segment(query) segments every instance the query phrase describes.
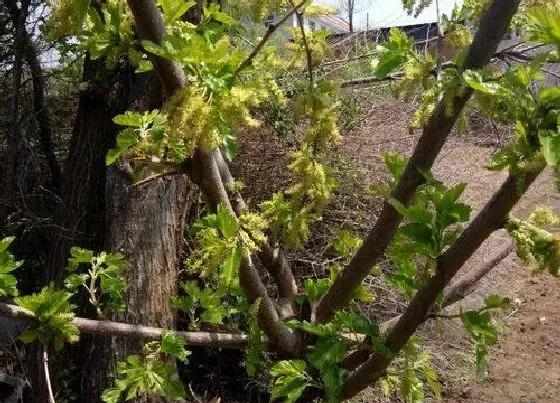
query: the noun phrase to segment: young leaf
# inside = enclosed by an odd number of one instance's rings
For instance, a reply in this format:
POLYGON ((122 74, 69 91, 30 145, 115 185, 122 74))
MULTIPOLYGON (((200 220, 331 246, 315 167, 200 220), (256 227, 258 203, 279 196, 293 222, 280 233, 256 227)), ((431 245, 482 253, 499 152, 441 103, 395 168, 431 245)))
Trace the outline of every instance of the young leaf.
POLYGON ((310 377, 306 372, 306 365, 304 360, 284 360, 276 363, 270 370, 270 375, 273 377, 274 381, 270 399, 271 401, 283 397, 286 403, 295 403, 307 386, 314 386, 310 381, 310 377))
POLYGON ((161 343, 161 351, 171 355, 184 363, 188 363, 187 356, 191 354, 191 352, 185 349, 186 341, 180 336, 174 334, 168 330, 164 330, 162 334, 161 343))
POLYGON ((248 375, 253 376, 256 374, 261 364, 262 354, 263 349, 261 331, 258 322, 258 312, 261 301, 259 297, 249 308, 249 316, 248 323, 249 327, 248 332, 248 346, 246 352, 246 370, 248 375))

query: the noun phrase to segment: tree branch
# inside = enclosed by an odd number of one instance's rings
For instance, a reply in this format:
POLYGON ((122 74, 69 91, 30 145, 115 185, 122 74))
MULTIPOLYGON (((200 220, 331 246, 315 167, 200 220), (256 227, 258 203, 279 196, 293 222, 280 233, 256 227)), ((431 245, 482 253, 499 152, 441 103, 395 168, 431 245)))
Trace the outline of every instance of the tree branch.
MULTIPOLYGON (((283 250, 279 247, 275 247, 267 243, 258 254, 259 259, 272 277, 277 287, 280 299, 287 301, 290 306, 297 294, 297 284, 283 250)), ((216 150, 215 155, 221 178, 226 188, 231 188, 234 183, 234 179, 221 153, 216 150)), ((231 202, 235 213, 239 216, 247 206, 238 191, 230 195, 231 202)))
MULTIPOLYGON (((160 339, 163 331, 167 329, 148 326, 128 324, 104 320, 93 320, 79 317, 75 317, 72 322, 81 332, 91 334, 120 337, 141 340, 153 340, 160 339)), ((181 337, 191 346, 197 346, 221 348, 242 349, 246 348, 248 341, 247 335, 243 334, 232 334, 222 333, 200 332, 173 331, 174 335, 181 337)), ((15 305, 0 303, 0 317, 10 319, 21 324, 26 325, 33 323, 36 319, 30 311, 15 305)))
MULTIPOLYGON (((260 297, 259 318, 259 323, 273 345, 280 352, 288 354, 298 354, 302 348, 302 344, 298 335, 284 324, 277 314, 276 309, 266 290, 248 253, 244 253, 239 273, 241 288, 251 303, 260 297)), ((222 203, 231 215, 235 215, 220 175, 219 169, 213 152, 199 148, 195 153, 192 162, 191 178, 200 188, 214 206, 222 203)), ((136 29, 140 38, 160 44, 164 36, 164 22, 160 12, 153 0, 128 0, 129 7, 132 11, 136 25, 136 29)), ((184 88, 187 84, 183 70, 179 63, 156 56, 150 55, 153 64, 166 91, 171 94, 184 88)))
POLYGON ((284 22, 301 8, 307 0, 303 0, 298 4, 294 6, 288 13, 286 13, 282 19, 276 23, 271 23, 268 27, 267 31, 261 40, 245 60, 240 64, 235 73, 236 76, 243 70, 252 64, 253 60, 257 55, 272 35, 284 22))
MULTIPOLYGON (((385 346, 391 351, 396 353, 403 347, 419 326, 426 318, 441 292, 465 262, 491 233, 503 227, 511 210, 544 168, 544 164, 534 172, 525 174, 522 178, 512 175, 508 177, 501 187, 475 218, 454 244, 438 259, 436 274, 428 280, 427 284, 419 290, 395 326, 390 329, 385 341, 385 346)), ((371 383, 376 381, 383 375, 391 361, 392 357, 374 354, 361 366, 349 376, 344 387, 343 398, 350 398, 371 383)))
MULTIPOLYGON (((443 294, 444 298, 440 308, 447 307, 461 300, 474 291, 478 282, 511 253, 514 248, 514 243, 510 238, 503 247, 482 264, 470 272, 466 274, 457 281, 444 289, 443 294)), ((349 370, 353 370, 367 360, 372 352, 372 348, 362 347, 351 353, 345 358, 341 364, 342 367, 349 370)), ((383 334, 396 325, 400 319, 402 315, 398 315, 385 321, 379 325, 380 334, 383 334)), ((426 319, 432 317, 428 316, 426 319)))
MULTIPOLYGON (((386 250, 402 220, 402 216, 386 200, 379 218, 350 263, 319 303, 316 317, 318 322, 324 323, 330 320, 335 312, 347 305, 353 293, 386 250)), ((458 96, 446 94, 438 103, 426 126, 398 184, 391 196, 407 206, 416 190, 425 180, 421 172, 430 171, 437 156, 441 150, 458 117, 471 95, 472 91, 469 87, 458 96), (451 104, 452 108, 447 107, 451 104)), ((489 7, 482 19, 480 27, 466 57, 463 69, 476 69, 485 66, 495 52, 519 4, 519 0, 495 0, 489 7)))

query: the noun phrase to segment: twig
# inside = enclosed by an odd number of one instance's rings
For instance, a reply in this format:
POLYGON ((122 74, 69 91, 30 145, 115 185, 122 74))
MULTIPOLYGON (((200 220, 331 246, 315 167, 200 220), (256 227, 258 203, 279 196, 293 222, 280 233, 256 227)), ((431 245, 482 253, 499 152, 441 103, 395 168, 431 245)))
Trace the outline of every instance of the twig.
POLYGON ((56 403, 54 397, 52 389, 49 371, 48 360, 49 362, 48 353, 48 347, 45 345, 43 345, 43 367, 45 376, 45 380, 48 391, 49 399, 49 403, 56 403))
POLYGON ((307 63, 307 67, 309 78, 309 84, 311 90, 313 87, 314 81, 312 61, 312 54, 308 43, 304 25, 303 15, 300 11, 295 14, 297 15, 298 23, 299 24, 303 42, 306 54, 307 63))
POLYGON ((295 6, 287 13, 284 16, 281 20, 276 23, 271 23, 268 27, 267 31, 261 40, 258 44, 249 55, 239 66, 234 74, 236 77, 239 73, 250 65, 251 65, 253 60, 275 31, 290 17, 296 12, 297 12, 299 8, 303 6, 306 0, 302 0, 299 4, 295 6))

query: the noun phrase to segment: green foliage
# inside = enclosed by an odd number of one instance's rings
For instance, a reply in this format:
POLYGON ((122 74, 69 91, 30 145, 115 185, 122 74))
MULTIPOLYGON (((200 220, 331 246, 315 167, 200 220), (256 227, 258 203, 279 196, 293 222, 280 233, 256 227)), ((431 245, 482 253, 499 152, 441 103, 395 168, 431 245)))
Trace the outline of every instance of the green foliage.
POLYGON ((161 352, 172 356, 184 363, 188 363, 187 357, 192 353, 185 348, 186 342, 182 337, 175 335, 172 331, 164 330, 162 334, 161 341, 161 352))
POLYGON ((528 19, 527 38, 529 41, 554 45, 560 52, 560 12, 557 7, 551 7, 542 6, 531 8, 527 14, 528 19))
POLYGON ((68 260, 68 264, 66 270, 70 273, 66 278, 64 282, 66 287, 72 292, 76 292, 80 287, 84 287, 88 292, 90 297, 90 301, 103 317, 109 312, 120 312, 124 310, 125 306, 124 299, 127 288, 126 275, 128 264, 123 255, 119 253, 110 254, 102 252, 95 256, 92 251, 76 247, 72 247, 70 252, 71 256, 68 260), (87 272, 80 272, 79 268, 83 265, 88 268, 87 272))
POLYGON ((361 110, 360 103, 356 96, 353 96, 348 94, 340 97, 340 107, 338 119, 338 124, 342 130, 346 133, 351 133, 355 131, 359 126, 359 118, 361 110))
POLYGON ((396 391, 404 402, 411 403, 417 403, 424 402, 426 398, 425 393, 425 383, 438 400, 441 398, 441 387, 439 383, 437 373, 430 364, 431 355, 428 352, 420 350, 419 345, 420 340, 412 337, 399 354, 399 356, 388 370, 386 376, 381 379, 380 384, 383 393, 387 396, 392 396, 396 391))
POLYGON ((263 350, 263 345, 261 331, 258 322, 258 313, 261 301, 259 297, 249 308, 248 333, 248 345, 246 353, 246 370, 249 376, 255 376, 261 365, 263 350))
MULTIPOLYGON (((309 278, 304 281, 304 294, 310 302, 314 303, 319 301, 321 297, 325 294, 340 274, 342 266, 337 263, 329 267, 330 273, 329 277, 314 280, 309 278)), ((348 263, 354 254, 356 250, 363 244, 361 239, 350 234, 349 230, 340 230, 336 232, 336 236, 333 241, 333 247, 339 254, 343 262, 348 263)), ((361 284, 355 289, 352 300, 358 302, 371 302, 375 298, 370 294, 366 285, 361 284)))
POLYGON ((17 279, 13 274, 9 274, 22 265, 22 261, 16 261, 14 257, 10 252, 8 248, 15 238, 11 237, 7 237, 0 240, 0 297, 7 296, 18 296, 17 279))
POLYGON ((375 73, 379 78, 383 78, 387 76, 391 73, 401 69, 405 64, 413 52, 413 41, 403 32, 399 29, 394 27, 390 31, 388 41, 383 45, 378 45, 377 50, 377 57, 374 61, 375 73))
POLYGON ((131 148, 135 157, 145 157, 155 155, 163 155, 165 149, 169 153, 173 153, 172 158, 186 158, 185 149, 179 144, 172 141, 166 137, 165 132, 166 115, 162 114, 157 110, 150 112, 139 113, 127 111, 123 114, 115 116, 113 120, 115 124, 128 127, 117 134, 116 147, 109 150, 106 159, 106 164, 110 165, 131 148))
POLYGON ((316 386, 310 376, 306 371, 306 363, 302 360, 286 360, 282 361, 279 361, 272 366, 270 370, 270 375, 274 378, 274 383, 270 399, 273 401, 279 398, 284 398, 285 403, 295 403, 307 387, 312 386, 316 386))
POLYGON ((403 7, 408 14, 411 15, 413 14, 417 18, 426 8, 432 4, 433 0, 402 0, 403 7))
POLYGON ((486 312, 481 313, 476 311, 469 311, 461 314, 461 321, 475 343, 476 353, 476 360, 477 374, 479 377, 483 377, 486 371, 488 348, 486 346, 496 344, 498 336, 498 331, 492 323, 490 313, 486 312))
POLYGON ((509 308, 511 304, 511 299, 498 295, 490 295, 485 298, 483 307, 476 311, 461 312, 460 316, 464 327, 469 334, 475 345, 476 368, 478 377, 484 377, 486 372, 488 351, 488 347, 496 343, 498 339, 499 331, 495 324, 493 323, 490 311, 494 309, 498 309, 505 310, 509 308))
POLYGON ((179 356, 176 358, 185 358, 187 354, 183 347, 179 348, 181 341, 168 333, 164 333, 162 342, 152 342, 145 345, 142 356, 134 355, 128 356, 125 362, 118 362, 116 371, 119 376, 115 381, 115 386, 104 391, 101 397, 105 403, 118 403, 136 399, 139 394, 145 394, 172 399, 183 399, 185 395, 185 390, 177 375, 175 366, 169 362, 165 362, 166 356, 179 356), (163 351, 164 344, 169 351, 163 351))
POLYGON ((200 288, 195 280, 182 282, 181 286, 185 294, 181 296, 172 297, 171 302, 171 306, 188 314, 190 319, 189 326, 195 330, 199 321, 205 323, 217 325, 222 324, 224 320, 230 313, 227 308, 226 304, 222 301, 223 292, 218 292, 209 287, 200 288))
POLYGON ((21 334, 20 338, 23 342, 28 343, 38 341, 45 345, 53 345, 56 351, 60 351, 63 347, 65 342, 73 343, 79 340, 79 332, 76 326, 72 322, 74 315, 71 311, 76 307, 68 301, 73 295, 63 290, 56 290, 52 284, 47 287, 45 287, 38 293, 26 296, 17 297, 13 300, 17 305, 30 311, 35 316, 36 322, 21 334))
MULTIPOLYGON (((373 348, 377 349, 379 341, 379 330, 377 324, 363 316, 347 311, 339 311, 331 322, 326 324, 292 321, 288 323, 290 327, 301 330, 316 336, 315 344, 308 347, 308 351, 306 355, 307 360, 319 373, 320 379, 313 384, 321 385, 326 394, 326 400, 330 402, 337 402, 347 375, 347 371, 341 368, 340 364, 351 346, 357 342, 343 335, 348 333, 365 335, 373 348)), ((300 372, 300 379, 310 379, 308 375, 300 372)))
MULTIPOLYGON (((406 206, 390 195, 388 201, 407 221, 399 228, 388 250, 388 254, 396 267, 396 271, 386 276, 387 280, 401 292, 410 297, 423 285, 428 278, 432 276, 436 265, 436 260, 448 246, 452 244, 458 236, 460 228, 458 224, 469 220, 471 208, 459 200, 465 188, 465 184, 458 184, 450 188, 432 178, 430 173, 426 173, 427 183, 418 188, 410 205, 406 206), (421 270, 417 267, 421 263, 421 270)), ((404 160, 394 156, 385 158, 389 169, 394 175, 400 176, 403 172, 404 160)), ((392 188, 396 182, 396 178, 388 183, 388 188, 392 188)))

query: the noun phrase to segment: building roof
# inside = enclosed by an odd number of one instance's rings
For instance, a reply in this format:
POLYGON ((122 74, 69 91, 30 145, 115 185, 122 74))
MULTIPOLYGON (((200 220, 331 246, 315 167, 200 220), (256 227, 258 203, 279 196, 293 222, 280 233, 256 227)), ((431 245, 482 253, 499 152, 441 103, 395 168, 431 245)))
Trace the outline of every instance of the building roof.
POLYGON ((311 18, 327 26, 337 30, 339 32, 349 32, 349 24, 345 21, 338 17, 330 15, 320 15, 320 16, 311 18))

